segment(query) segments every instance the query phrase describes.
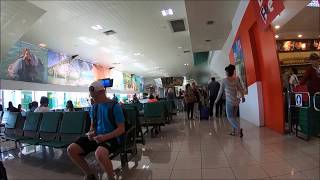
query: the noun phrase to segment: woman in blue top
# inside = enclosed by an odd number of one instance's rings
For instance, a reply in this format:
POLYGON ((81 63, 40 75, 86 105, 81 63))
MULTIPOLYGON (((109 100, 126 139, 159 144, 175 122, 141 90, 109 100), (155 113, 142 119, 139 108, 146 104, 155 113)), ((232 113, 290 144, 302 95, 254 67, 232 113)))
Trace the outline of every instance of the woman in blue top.
POLYGON ((114 101, 106 97, 106 92, 103 86, 100 81, 95 81, 90 85, 89 90, 90 94, 92 98, 93 102, 92 110, 90 114, 92 119, 90 131, 87 133, 87 137, 83 137, 79 138, 76 142, 71 144, 67 149, 69 156, 76 165, 82 170, 85 175, 85 180, 97 180, 93 172, 88 165, 84 158, 84 156, 93 151, 95 151, 95 156, 100 165, 107 175, 109 180, 114 180, 114 173, 112 163, 109 157, 109 153, 113 151, 119 144, 118 137, 123 134, 125 130, 124 117, 123 112, 119 104, 114 104, 114 101), (114 122, 111 122, 109 112, 111 113, 110 109, 113 109, 114 122))

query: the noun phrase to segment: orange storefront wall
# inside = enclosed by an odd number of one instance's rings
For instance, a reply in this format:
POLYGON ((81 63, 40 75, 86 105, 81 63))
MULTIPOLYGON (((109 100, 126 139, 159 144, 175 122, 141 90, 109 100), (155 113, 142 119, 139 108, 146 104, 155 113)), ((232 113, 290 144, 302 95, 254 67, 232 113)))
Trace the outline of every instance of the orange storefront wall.
MULTIPOLYGON (((265 126, 274 130, 280 133, 284 133, 284 112, 281 81, 280 76, 280 70, 276 47, 276 42, 274 37, 274 33, 271 28, 263 29, 257 25, 257 11, 253 1, 251 1, 248 6, 237 33, 236 39, 240 38, 241 44, 243 49, 246 71, 247 81, 248 87, 258 81, 261 81, 262 87, 263 100, 264 114, 265 126)), ((229 55, 231 63, 234 63, 232 49, 229 55)))

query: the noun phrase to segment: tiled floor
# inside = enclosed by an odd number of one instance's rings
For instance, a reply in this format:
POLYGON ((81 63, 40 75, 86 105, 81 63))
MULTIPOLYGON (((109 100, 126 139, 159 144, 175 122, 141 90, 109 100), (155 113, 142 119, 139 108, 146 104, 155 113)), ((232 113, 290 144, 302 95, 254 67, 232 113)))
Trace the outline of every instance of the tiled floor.
MULTIPOLYGON (((209 121, 185 120, 182 114, 174 118, 175 122, 167 126, 162 128, 162 133, 160 137, 154 138, 147 137, 147 143, 144 147, 139 145, 140 150, 138 158, 139 162, 136 167, 132 167, 134 163, 130 163, 131 168, 122 175, 122 179, 194 179, 192 180, 201 179, 319 179, 319 173, 320 169, 319 165, 320 143, 319 139, 315 138, 308 142, 299 139, 293 136, 283 136, 267 128, 259 128, 245 121, 241 121, 241 125, 244 129, 244 137, 242 139, 228 135, 228 131, 229 125, 225 119, 217 119, 209 121)), ((17 179, 47 180, 54 179, 75 180, 82 179, 82 174, 70 161, 63 150, 42 150, 38 146, 35 153, 32 145, 20 153, 15 151, 2 154, 1 158, 7 170, 8 176, 10 180, 17 179)), ((95 169, 99 169, 92 157, 87 158, 95 169)), ((10 143, 1 143, 2 148, 10 147, 10 143)), ((119 167, 119 162, 114 161, 115 168, 119 167)))

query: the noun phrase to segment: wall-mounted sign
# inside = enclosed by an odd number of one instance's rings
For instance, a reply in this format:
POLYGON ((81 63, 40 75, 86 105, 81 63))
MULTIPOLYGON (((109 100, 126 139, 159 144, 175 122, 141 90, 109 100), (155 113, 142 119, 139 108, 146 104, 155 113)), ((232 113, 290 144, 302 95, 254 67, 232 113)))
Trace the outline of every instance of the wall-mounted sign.
POLYGON ((278 52, 292 52, 311 51, 320 51, 320 40, 318 39, 301 39, 297 40, 278 40, 277 43, 277 48, 278 52))
POLYGON ((284 9, 284 5, 282 0, 256 0, 256 3, 258 7, 258 11, 259 17, 260 17, 258 21, 261 27, 265 28, 268 27, 278 14, 284 9))

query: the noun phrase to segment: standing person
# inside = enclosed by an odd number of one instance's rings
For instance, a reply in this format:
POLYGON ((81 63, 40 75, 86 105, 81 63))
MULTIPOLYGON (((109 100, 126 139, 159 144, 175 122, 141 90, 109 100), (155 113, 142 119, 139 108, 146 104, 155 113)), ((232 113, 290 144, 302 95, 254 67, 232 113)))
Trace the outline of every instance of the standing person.
POLYGON ((175 107, 175 101, 174 103, 175 97, 175 93, 173 88, 169 88, 168 91, 167 96, 167 100, 171 101, 172 103, 172 107, 175 107))
MULTIPOLYGON (((215 102, 217 98, 218 93, 220 88, 220 83, 215 80, 215 77, 212 77, 210 83, 208 84, 209 96, 209 101, 210 105, 209 110, 209 115, 211 119, 213 116, 213 110, 215 102)), ((216 106, 216 115, 218 118, 217 114, 218 106, 216 106)))
POLYGON ((112 100, 116 102, 118 102, 118 99, 116 95, 114 93, 113 96, 112 100))
POLYGON ((12 112, 19 112, 17 108, 12 105, 14 104, 10 101, 8 104, 8 106, 7 111, 12 112))
POLYGON ((289 79, 290 92, 291 91, 295 88, 295 87, 299 85, 299 81, 297 76, 298 72, 297 69, 293 68, 292 71, 292 73, 289 79))
MULTIPOLYGON (((313 102, 316 97, 314 97, 316 92, 320 92, 320 58, 318 54, 314 53, 312 53, 309 58, 312 65, 308 68, 306 70, 304 74, 304 76, 301 82, 301 84, 306 84, 307 86, 308 91, 310 94, 310 103, 311 105, 315 104, 316 107, 320 107, 320 103, 319 100, 315 102, 313 102)), ((315 112, 315 109, 311 106, 310 110, 308 111, 309 113, 308 115, 310 123, 310 127, 315 127, 311 130, 313 135, 318 135, 316 136, 320 137, 320 125, 319 118, 312 114, 316 113, 315 112)))
POLYGON ((18 112, 26 112, 22 109, 22 105, 20 104, 19 104, 17 110, 18 108, 18 112))
POLYGON ((68 100, 66 105, 66 109, 65 107, 64 112, 74 112, 75 110, 73 104, 71 100, 68 100))
POLYGON ((140 103, 139 99, 138 99, 136 94, 134 94, 132 102, 135 103, 140 103))
POLYGON ((42 96, 40 100, 40 107, 38 107, 33 111, 36 112, 48 112, 51 110, 48 108, 49 100, 47 97, 43 96, 42 96))
POLYGON ((193 119, 194 107, 195 99, 196 99, 192 89, 190 85, 191 84, 187 84, 186 86, 186 90, 184 96, 185 101, 187 110, 187 115, 188 119, 193 119), (191 112, 191 117, 190 115, 191 112))
POLYGON ((195 82, 192 82, 192 90, 195 97, 194 106, 194 113, 197 119, 199 117, 198 115, 198 111, 200 111, 200 103, 199 105, 200 101, 200 93, 197 87, 195 82))
POLYGON ((119 136, 125 132, 125 120, 123 112, 119 104, 118 103, 114 104, 114 101, 106 97, 106 91, 102 84, 98 80, 90 84, 89 90, 93 105, 92 106, 93 111, 91 111, 90 115, 92 120, 90 130, 87 134, 87 137, 80 137, 76 142, 71 144, 67 149, 68 154, 71 159, 82 171, 85 175, 85 180, 96 180, 93 170, 89 166, 84 157, 91 152, 95 150, 95 157, 101 167, 105 171, 103 179, 106 179, 106 174, 108 180, 115 180, 112 162, 109 158, 109 154, 113 151, 118 148, 120 141, 119 136), (114 121, 114 125, 109 118, 109 112, 113 113, 114 121))
POLYGON ((227 78, 223 79, 221 83, 221 85, 215 104, 217 104, 224 91, 226 98, 226 106, 227 118, 231 125, 233 129, 233 131, 229 134, 235 136, 238 131, 241 138, 242 136, 243 138, 243 130, 238 123, 236 119, 237 114, 239 106, 240 100, 237 96, 237 92, 241 93, 242 98, 242 102, 245 102, 244 93, 244 91, 241 85, 240 80, 238 77, 234 77, 235 66, 230 64, 230 65, 225 68, 227 78))

